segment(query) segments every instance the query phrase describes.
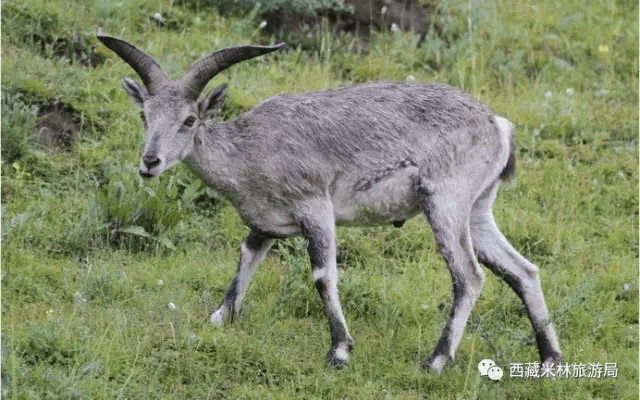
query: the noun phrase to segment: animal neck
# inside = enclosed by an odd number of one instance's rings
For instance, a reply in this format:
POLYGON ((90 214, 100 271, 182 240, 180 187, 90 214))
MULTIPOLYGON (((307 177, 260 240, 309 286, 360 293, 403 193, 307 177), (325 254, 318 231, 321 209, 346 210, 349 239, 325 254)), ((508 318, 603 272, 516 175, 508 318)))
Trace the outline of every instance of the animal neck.
POLYGON ((183 161, 203 182, 223 196, 229 199, 236 198, 240 188, 242 172, 244 168, 243 161, 233 141, 233 127, 229 124, 205 124, 196 134, 192 151, 183 161))

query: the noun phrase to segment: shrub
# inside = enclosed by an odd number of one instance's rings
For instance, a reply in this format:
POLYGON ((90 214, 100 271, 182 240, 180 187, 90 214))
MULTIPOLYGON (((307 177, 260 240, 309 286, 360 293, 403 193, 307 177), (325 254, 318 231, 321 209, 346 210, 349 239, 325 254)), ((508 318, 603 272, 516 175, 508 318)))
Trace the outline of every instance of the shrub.
POLYGON ((134 249, 145 249, 152 243, 157 243, 167 248, 175 249, 174 243, 163 233, 174 228, 181 221, 185 210, 193 208, 193 202, 204 193, 203 182, 179 169, 173 175, 150 181, 144 181, 137 175, 137 169, 130 162, 123 165, 115 164, 104 167, 105 182, 97 191, 96 195, 90 202, 87 212, 78 225, 76 235, 82 235, 87 231, 98 233, 98 237, 106 240, 110 245, 119 246, 125 244, 134 249))

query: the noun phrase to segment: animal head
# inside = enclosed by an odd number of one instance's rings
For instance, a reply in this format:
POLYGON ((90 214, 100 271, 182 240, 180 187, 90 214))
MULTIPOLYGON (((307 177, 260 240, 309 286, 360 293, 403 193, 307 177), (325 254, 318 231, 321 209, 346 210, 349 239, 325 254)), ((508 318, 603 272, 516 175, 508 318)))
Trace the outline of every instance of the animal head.
POLYGON ((153 177, 187 157, 192 150, 196 132, 199 126, 216 112, 223 103, 227 85, 219 86, 209 92, 202 100, 198 100, 203 89, 212 78, 220 72, 236 63, 275 51, 283 47, 284 43, 273 46, 241 46, 219 50, 195 63, 180 79, 171 80, 156 61, 150 56, 124 40, 103 34, 99 28, 97 36, 101 42, 131 66, 143 82, 144 87, 134 80, 126 77, 122 78, 124 89, 141 110, 141 115, 146 133, 145 149, 140 163, 139 174, 144 177, 153 177))

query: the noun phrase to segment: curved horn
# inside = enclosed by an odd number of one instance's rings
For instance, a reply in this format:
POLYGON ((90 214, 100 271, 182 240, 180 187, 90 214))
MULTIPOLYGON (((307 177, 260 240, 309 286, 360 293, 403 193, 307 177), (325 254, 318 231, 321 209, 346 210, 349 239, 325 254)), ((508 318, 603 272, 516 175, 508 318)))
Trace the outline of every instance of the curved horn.
POLYGON ((274 46, 241 46, 223 49, 215 52, 192 65, 180 80, 185 96, 196 101, 201 92, 210 80, 217 74, 236 63, 262 55, 275 51, 283 47, 285 43, 281 43, 274 46))
POLYGON ((102 33, 102 29, 98 29, 97 38, 107 47, 115 53, 132 67, 142 80, 149 93, 153 94, 170 81, 166 74, 159 65, 152 57, 125 41, 102 33))

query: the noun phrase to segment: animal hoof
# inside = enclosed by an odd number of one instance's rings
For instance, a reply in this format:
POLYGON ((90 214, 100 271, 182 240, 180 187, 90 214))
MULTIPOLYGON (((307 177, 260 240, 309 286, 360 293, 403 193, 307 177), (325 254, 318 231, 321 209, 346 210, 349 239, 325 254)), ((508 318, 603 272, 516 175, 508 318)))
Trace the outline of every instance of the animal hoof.
POLYGON ((327 364, 331 367, 336 369, 340 369, 348 365, 348 359, 346 359, 336 356, 335 351, 331 350, 327 353, 326 359, 327 357, 327 364))
POLYGON ((559 353, 555 353, 542 358, 542 364, 555 365, 557 365, 563 362, 563 358, 561 354, 559 353))
POLYGON ((327 362, 331 367, 339 369, 347 365, 348 365, 349 354, 349 350, 348 350, 350 346, 345 346, 341 345, 334 349, 329 350, 326 357, 327 358, 327 362))
POLYGON ((211 323, 217 327, 222 327, 224 324, 224 318, 223 313, 221 308, 210 314, 209 320, 211 323))
POLYGON ((425 370, 429 370, 439 376, 447 362, 452 363, 446 355, 434 355, 432 354, 429 358, 422 362, 422 366, 425 370))

